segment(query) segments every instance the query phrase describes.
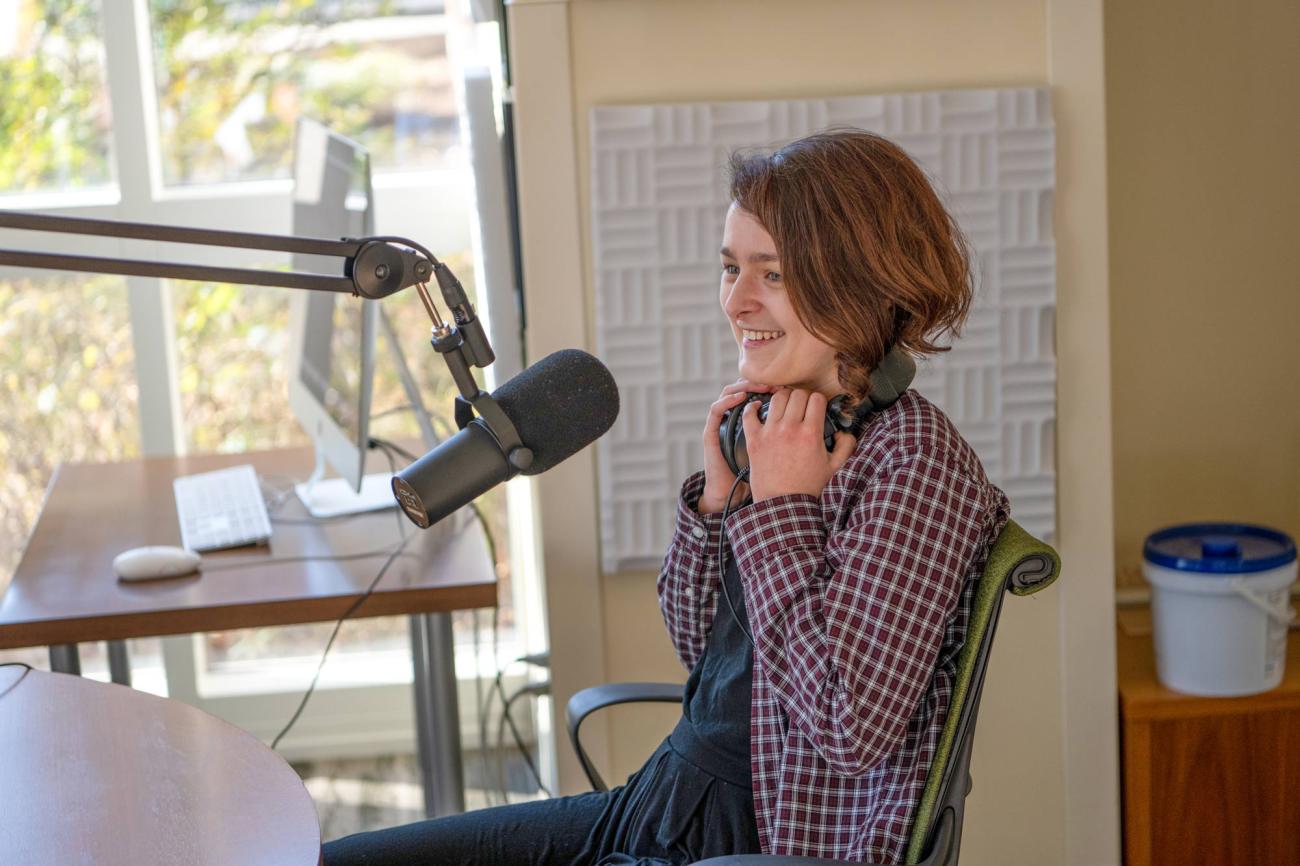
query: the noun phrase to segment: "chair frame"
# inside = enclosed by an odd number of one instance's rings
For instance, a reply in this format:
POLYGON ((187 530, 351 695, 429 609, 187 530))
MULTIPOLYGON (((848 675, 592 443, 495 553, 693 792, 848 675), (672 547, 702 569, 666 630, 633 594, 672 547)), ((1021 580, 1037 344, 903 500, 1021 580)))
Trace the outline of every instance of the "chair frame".
MULTIPOLYGON (((959 713, 953 751, 943 769, 935 811, 928 827, 913 829, 927 834, 922 856, 914 866, 957 866, 966 797, 974 785, 969 771, 976 725, 988 665, 1003 603, 1007 594, 1017 587, 1024 593, 1026 587, 1040 588, 1055 579, 1058 568, 1041 554, 1031 553, 1021 557, 1009 570, 1001 590, 993 600, 988 622, 971 673, 971 680, 959 713)), ((636 682, 598 685, 575 693, 567 707, 567 728, 579 762, 596 790, 607 792, 608 788, 581 743, 579 734, 582 722, 593 712, 614 705, 639 702, 682 702, 685 687, 679 684, 636 682)), ((849 866, 851 862, 807 857, 758 854, 715 856, 693 866, 849 866)))

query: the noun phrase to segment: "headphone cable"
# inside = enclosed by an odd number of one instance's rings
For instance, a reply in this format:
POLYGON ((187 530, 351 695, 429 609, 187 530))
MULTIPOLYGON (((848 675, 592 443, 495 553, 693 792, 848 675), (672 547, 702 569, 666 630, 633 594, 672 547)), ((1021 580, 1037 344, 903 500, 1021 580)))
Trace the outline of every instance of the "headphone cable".
POLYGON ((720 581, 723 594, 732 617, 750 643, 753 648, 754 642, 752 634, 740 617, 730 595, 726 579, 726 522, 735 492, 741 482, 749 477, 749 467, 745 467, 737 475, 729 491, 722 514, 722 525, 719 532, 718 551, 720 581))

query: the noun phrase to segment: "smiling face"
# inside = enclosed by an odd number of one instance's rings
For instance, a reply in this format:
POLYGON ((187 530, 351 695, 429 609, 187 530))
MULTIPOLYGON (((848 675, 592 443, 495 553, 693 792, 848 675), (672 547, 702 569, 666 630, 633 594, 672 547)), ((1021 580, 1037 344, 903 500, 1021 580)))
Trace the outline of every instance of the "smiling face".
POLYGON ((739 367, 740 376, 754 383, 776 386, 786 385, 820 392, 830 398, 842 392, 834 349, 811 334, 798 318, 781 277, 781 264, 776 246, 768 232, 751 214, 733 204, 727 214, 720 253, 721 263, 720 301, 740 350, 739 367))

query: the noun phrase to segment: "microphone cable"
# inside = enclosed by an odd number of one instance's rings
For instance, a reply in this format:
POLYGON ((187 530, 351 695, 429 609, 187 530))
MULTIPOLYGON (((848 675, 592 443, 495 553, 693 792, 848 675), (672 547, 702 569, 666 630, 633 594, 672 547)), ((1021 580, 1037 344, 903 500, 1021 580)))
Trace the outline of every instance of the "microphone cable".
MULTIPOLYGON (((524 746, 521 734, 508 711, 511 698, 506 695, 502 679, 502 671, 498 658, 498 645, 500 605, 495 603, 492 607, 491 629, 492 663, 497 670, 494 684, 485 689, 479 662, 479 629, 478 610, 471 610, 475 665, 475 702, 478 718, 478 735, 481 766, 484 776, 484 791, 491 792, 486 780, 492 775, 488 757, 488 720, 494 694, 499 693, 504 707, 503 720, 508 726, 518 748, 539 789, 549 797, 553 796, 542 781, 539 771, 524 746)), ((469 506, 483 531, 494 570, 498 559, 498 545, 490 524, 477 502, 469 502, 469 506)), ((391 465, 394 465, 393 453, 412 461, 418 460, 417 456, 396 443, 372 435, 370 443, 384 451, 391 465)), ((503 766, 500 759, 502 735, 498 727, 498 774, 503 766)), ((504 783, 499 790, 504 804, 510 803, 504 783)), ((532 662, 531 657, 525 656, 515 660, 522 662, 532 662)))
POLYGON ((15 667, 20 667, 24 669, 22 674, 12 683, 8 686, 0 693, 0 697, 3 697, 18 686, 34 668, 29 663, 18 661, 0 663, 0 668, 15 667))
POLYGON ((314 691, 330 651, 343 623, 364 604, 371 595, 377 585, 410 541, 411 535, 403 538, 399 545, 389 553, 388 557, 361 596, 355 600, 337 621, 323 651, 320 661, 310 684, 293 715, 272 742, 271 747, 274 751, 282 739, 294 725, 305 708, 314 691))
MULTIPOLYGON (((372 595, 377 585, 403 551, 413 536, 407 534, 399 513, 398 518, 399 544, 389 552, 387 558, 361 596, 354 601, 337 620, 324 648, 320 661, 309 686, 292 716, 272 741, 271 748, 275 750, 300 717, 315 690, 327 658, 344 622, 356 612, 372 595)), ((389 461, 391 471, 395 474, 396 468, 392 453, 386 448, 381 447, 389 461)), ((359 558, 364 555, 319 557, 335 561, 342 561, 346 559, 359 558)), ((278 560, 286 561, 310 559, 313 557, 297 557, 278 560)), ((377 440, 370 440, 378 445, 377 440)))

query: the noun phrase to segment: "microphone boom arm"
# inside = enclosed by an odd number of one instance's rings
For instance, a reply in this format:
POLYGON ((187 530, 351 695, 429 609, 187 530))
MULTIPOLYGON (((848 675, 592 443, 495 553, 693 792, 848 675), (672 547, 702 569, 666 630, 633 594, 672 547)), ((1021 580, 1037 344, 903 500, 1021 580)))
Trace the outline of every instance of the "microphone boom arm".
POLYGON ((457 399, 474 407, 484 428, 524 467, 531 462, 532 452, 523 447, 517 429, 491 396, 477 386, 470 367, 486 368, 496 359, 487 336, 459 280, 423 246, 406 238, 382 236, 334 240, 61 216, 0 209, 0 228, 338 257, 344 259, 341 275, 197 265, 190 263, 33 252, 0 248, 0 266, 7 266, 146 277, 225 282, 349 294, 374 301, 415 286, 433 324, 431 343, 447 364, 462 397, 457 399), (453 320, 446 323, 439 314, 426 287, 435 279, 453 320))
POLYGON ((7 228, 117 238, 341 257, 346 259, 342 275, 205 266, 181 262, 151 261, 46 253, 0 249, 0 265, 193 280, 207 280, 352 294, 378 300, 421 282, 428 282, 439 262, 414 242, 399 238, 370 238, 334 240, 58 216, 0 210, 0 228, 7 228), (416 250, 427 256, 427 260, 416 255, 416 250), (406 250, 392 244, 403 244, 406 250))

